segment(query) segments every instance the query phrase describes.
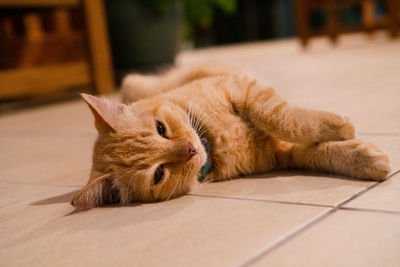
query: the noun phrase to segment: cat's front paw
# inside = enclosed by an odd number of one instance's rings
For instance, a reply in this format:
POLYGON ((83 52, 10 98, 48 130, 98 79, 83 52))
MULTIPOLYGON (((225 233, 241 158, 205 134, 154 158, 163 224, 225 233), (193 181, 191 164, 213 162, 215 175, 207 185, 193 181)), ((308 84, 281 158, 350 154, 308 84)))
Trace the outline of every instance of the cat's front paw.
POLYGON ((320 136, 321 142, 332 141, 341 141, 355 138, 355 129, 353 125, 349 122, 348 118, 344 117, 331 113, 326 113, 322 121, 321 120, 320 136))
POLYGON ((388 156, 381 150, 375 145, 370 143, 366 143, 358 140, 354 140, 353 146, 350 150, 350 160, 349 162, 350 166, 351 176, 364 179, 372 179, 377 181, 381 181, 386 179, 391 170, 390 160, 388 156))

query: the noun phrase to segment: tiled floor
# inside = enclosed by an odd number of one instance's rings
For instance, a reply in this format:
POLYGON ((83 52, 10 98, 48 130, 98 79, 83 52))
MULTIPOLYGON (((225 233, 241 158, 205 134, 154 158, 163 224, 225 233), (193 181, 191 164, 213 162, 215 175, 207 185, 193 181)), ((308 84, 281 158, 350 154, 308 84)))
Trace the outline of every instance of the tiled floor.
POLYGON ((377 144, 391 156, 393 167, 392 175, 386 182, 361 181, 333 175, 295 171, 270 173, 227 182, 202 185, 189 195, 163 203, 139 204, 126 207, 105 207, 77 213, 69 203, 72 194, 86 182, 90 166, 91 149, 96 136, 90 112, 81 100, 0 116, 0 266, 212 266, 400 266, 400 39, 393 41, 379 35, 371 40, 360 34, 343 38, 338 47, 332 47, 324 40, 316 40, 308 51, 302 51, 295 40, 291 40, 216 48, 182 53, 178 59, 179 64, 189 64, 211 60, 222 61, 241 66, 267 79, 287 99, 294 104, 338 112, 349 117, 358 129, 359 137, 377 144))

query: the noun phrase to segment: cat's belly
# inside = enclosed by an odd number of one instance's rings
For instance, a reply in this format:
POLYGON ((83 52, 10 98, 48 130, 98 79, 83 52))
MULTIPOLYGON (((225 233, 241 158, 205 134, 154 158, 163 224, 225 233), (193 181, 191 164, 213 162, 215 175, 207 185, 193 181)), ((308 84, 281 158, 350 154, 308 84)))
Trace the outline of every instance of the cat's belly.
POLYGON ((249 125, 239 117, 235 116, 225 117, 224 123, 215 124, 211 126, 207 127, 206 135, 211 145, 211 151, 213 166, 209 179, 216 180, 225 180, 237 176, 268 171, 274 168, 276 164, 275 157, 275 140, 249 125))

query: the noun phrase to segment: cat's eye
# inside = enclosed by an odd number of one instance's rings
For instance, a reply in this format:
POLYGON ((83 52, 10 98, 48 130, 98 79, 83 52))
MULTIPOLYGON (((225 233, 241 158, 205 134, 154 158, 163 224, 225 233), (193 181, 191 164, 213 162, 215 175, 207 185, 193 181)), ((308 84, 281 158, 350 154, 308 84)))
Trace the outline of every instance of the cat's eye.
POLYGON ((166 134, 166 130, 164 124, 162 122, 158 121, 156 123, 156 127, 158 132, 162 137, 167 138, 166 134))
POLYGON ((154 177, 154 179, 153 184, 156 185, 161 181, 164 175, 164 166, 162 165, 160 165, 155 172, 154 177))

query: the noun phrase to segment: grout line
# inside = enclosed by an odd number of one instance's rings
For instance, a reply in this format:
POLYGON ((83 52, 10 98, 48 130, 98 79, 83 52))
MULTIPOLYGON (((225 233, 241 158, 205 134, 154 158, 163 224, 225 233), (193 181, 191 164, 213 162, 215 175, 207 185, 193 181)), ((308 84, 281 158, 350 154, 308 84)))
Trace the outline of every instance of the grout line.
POLYGON ((1 205, 0 208, 0 209, 6 207, 20 202, 25 200, 27 199, 22 199, 24 200, 18 200, 5 204, 1 205))
POLYGON ((396 171, 389 175, 385 181, 399 173, 400 173, 400 169, 396 171))
POLYGON ((365 212, 383 213, 392 214, 400 214, 400 211, 383 210, 376 209, 360 208, 344 207, 339 208, 342 210, 358 211, 365 212))
POLYGON ((41 186, 60 187, 68 187, 77 188, 81 188, 85 185, 64 184, 66 185, 60 184, 53 184, 51 183, 49 184, 41 182, 36 182, 38 183, 32 182, 15 181, 5 180, 0 180, 0 183, 16 185, 20 185, 37 186, 41 186))
POLYGON ((400 133, 394 133, 378 132, 360 132, 356 134, 359 136, 400 136, 400 133))
MULTIPOLYGON (((400 211, 384 210, 377 209, 359 208, 347 207, 339 206, 342 205, 347 204, 347 200, 343 202, 336 206, 330 205, 317 204, 309 203, 294 202, 284 201, 271 200, 259 199, 254 199, 238 197, 224 196, 207 195, 195 194, 186 194, 189 196, 203 197, 218 198, 226 199, 241 200, 250 201, 263 202, 277 204, 295 205, 304 206, 320 207, 345 210, 360 211, 368 212, 383 213, 400 214, 400 211)), ((352 200, 359 195, 357 194, 350 198, 352 200)), ((374 184, 375 185, 368 188, 371 189, 376 185, 374 184)), ((364 191, 364 190, 360 192, 360 193, 364 191)))
MULTIPOLYGON (((81 188, 81 186, 68 185, 62 186, 64 185, 50 185, 46 184, 28 183, 29 184, 23 183, 11 183, 7 182, 5 183, 11 184, 35 186, 44 186, 62 188, 70 188, 72 189, 81 188)), ((0 209, 25 201, 26 201, 31 198, 35 197, 43 193, 44 192, 38 192, 28 197, 13 201, 12 202, 1 205, 0 204, 0 209)), ((0 183, 4 183, 4 181, 0 181, 0 183)))
POLYGON ((75 138, 86 138, 91 137, 89 138, 95 139, 96 135, 97 134, 89 132, 63 131, 65 132, 56 131, 42 130, 40 129, 32 131, 22 130, 10 130, 6 129, 6 130, 0 133, 0 137, 11 138, 23 138, 28 137, 32 139, 45 137, 47 138, 51 137, 52 138, 58 138, 67 136, 75 138))
POLYGON ((308 223, 307 223, 298 229, 278 240, 274 243, 263 249, 255 256, 242 264, 238 265, 241 266, 249 266, 253 264, 260 259, 279 247, 284 243, 292 239, 298 235, 298 234, 303 232, 326 218, 336 211, 336 208, 332 208, 321 215, 315 219, 308 223))
MULTIPOLYGON (((305 231, 309 229, 323 220, 333 214, 337 211, 341 209, 348 209, 342 206, 363 194, 379 185, 381 183, 377 182, 376 183, 359 192, 348 199, 342 202, 321 216, 307 224, 290 234, 286 236, 280 240, 266 248, 261 252, 259 254, 240 265, 241 266, 249 266, 251 265, 261 258, 264 257, 285 243, 286 243, 305 231)), ((400 170, 390 175, 386 180, 387 180, 395 175, 400 172, 400 170)), ((385 210, 381 212, 387 213, 385 210)), ((377 212, 379 210, 373 210, 377 212)))
POLYGON ((398 173, 400 172, 400 170, 397 171, 388 176, 386 180, 380 182, 376 182, 376 183, 368 187, 354 195, 348 199, 339 204, 337 207, 340 208, 344 205, 348 203, 361 195, 374 188, 381 184, 381 183, 386 181, 393 177, 394 176, 398 173))
POLYGON ((344 205, 358 197, 363 194, 372 189, 376 187, 381 183, 377 182, 372 185, 357 193, 351 197, 346 200, 342 202, 339 205, 338 204, 336 208, 340 208, 344 205))
POLYGON ((335 206, 331 205, 318 204, 310 203, 295 202, 285 201, 274 200, 260 199, 254 199, 242 197, 228 196, 207 195, 198 194, 194 194, 190 193, 189 196, 205 197, 218 198, 227 199, 240 200, 251 201, 262 202, 280 204, 294 205, 309 206, 318 207, 331 208, 335 208, 335 206))
POLYGON ((304 232, 325 219, 340 209, 340 206, 336 206, 325 213, 319 217, 312 221, 290 234, 286 236, 274 244, 271 245, 265 249, 263 251, 253 258, 252 258, 239 266, 249 266, 253 264, 260 259, 264 257, 284 244, 293 239, 300 234, 304 232))

